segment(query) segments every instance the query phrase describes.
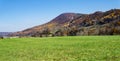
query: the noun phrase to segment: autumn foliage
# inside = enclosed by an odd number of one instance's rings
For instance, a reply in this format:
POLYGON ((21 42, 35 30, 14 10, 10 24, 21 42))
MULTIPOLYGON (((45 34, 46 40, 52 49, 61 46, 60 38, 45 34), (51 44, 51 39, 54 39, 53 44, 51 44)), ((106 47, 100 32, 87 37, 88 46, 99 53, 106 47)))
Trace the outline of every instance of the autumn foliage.
POLYGON ((64 13, 54 19, 47 23, 42 25, 36 26, 32 28, 30 28, 20 32, 14 33, 14 35, 30 36, 35 37, 41 37, 46 36, 44 37, 53 36, 69 36, 84 35, 120 35, 120 9, 114 9, 104 12, 98 11, 94 13, 90 14, 86 14, 72 13, 64 13))

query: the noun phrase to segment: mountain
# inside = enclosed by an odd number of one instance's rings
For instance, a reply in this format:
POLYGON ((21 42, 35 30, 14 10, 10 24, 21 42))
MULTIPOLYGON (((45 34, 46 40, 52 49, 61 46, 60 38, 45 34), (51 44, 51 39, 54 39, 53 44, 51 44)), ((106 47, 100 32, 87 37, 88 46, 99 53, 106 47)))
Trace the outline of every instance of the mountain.
POLYGON ((72 13, 64 13, 56 17, 56 18, 45 24, 33 27, 19 32, 14 33, 13 35, 26 36, 40 37, 45 36, 68 36, 83 35, 117 35, 119 34, 120 36, 120 9, 111 9, 111 10, 104 12, 98 11, 94 13, 88 14, 72 13))
POLYGON ((12 32, 0 32, 0 36, 9 36, 7 35, 12 34, 12 32))

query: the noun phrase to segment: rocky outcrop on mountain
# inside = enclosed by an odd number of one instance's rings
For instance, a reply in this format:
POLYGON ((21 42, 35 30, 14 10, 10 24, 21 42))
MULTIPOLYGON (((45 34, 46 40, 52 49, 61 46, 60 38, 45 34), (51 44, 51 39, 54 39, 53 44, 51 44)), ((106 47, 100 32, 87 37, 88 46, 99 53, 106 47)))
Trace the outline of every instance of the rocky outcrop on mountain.
POLYGON ((94 13, 90 14, 86 14, 72 13, 64 13, 60 15, 54 19, 47 23, 42 25, 36 26, 35 27, 24 30, 23 31, 14 33, 14 35, 25 36, 41 37, 44 36, 69 36, 84 35, 120 35, 120 9, 114 9, 104 12, 98 11, 94 13))

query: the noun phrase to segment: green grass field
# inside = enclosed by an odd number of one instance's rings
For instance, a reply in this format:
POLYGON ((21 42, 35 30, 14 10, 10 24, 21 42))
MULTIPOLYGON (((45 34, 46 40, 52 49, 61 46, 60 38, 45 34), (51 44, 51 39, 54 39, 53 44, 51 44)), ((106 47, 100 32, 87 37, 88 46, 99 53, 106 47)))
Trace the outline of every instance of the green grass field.
POLYGON ((74 37, 68 36, 70 37, 58 37, 36 38, 21 38, 5 39, 1 39, 0 42, 0 61, 120 61, 120 36, 72 36, 74 37))

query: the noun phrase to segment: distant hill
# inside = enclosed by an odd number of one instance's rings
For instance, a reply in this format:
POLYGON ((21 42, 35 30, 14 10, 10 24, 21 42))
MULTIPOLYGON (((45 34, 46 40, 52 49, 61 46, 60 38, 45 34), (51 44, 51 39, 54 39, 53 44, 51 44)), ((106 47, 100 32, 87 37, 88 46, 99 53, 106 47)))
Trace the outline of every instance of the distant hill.
POLYGON ((98 11, 94 13, 88 14, 71 13, 64 13, 56 17, 56 18, 45 24, 36 26, 22 31, 14 33, 13 35, 26 36, 40 37, 45 36, 69 36, 84 35, 120 35, 120 9, 111 9, 111 10, 104 12, 98 11))
POLYGON ((0 32, 0 36, 9 36, 7 35, 12 34, 12 32, 0 32))

